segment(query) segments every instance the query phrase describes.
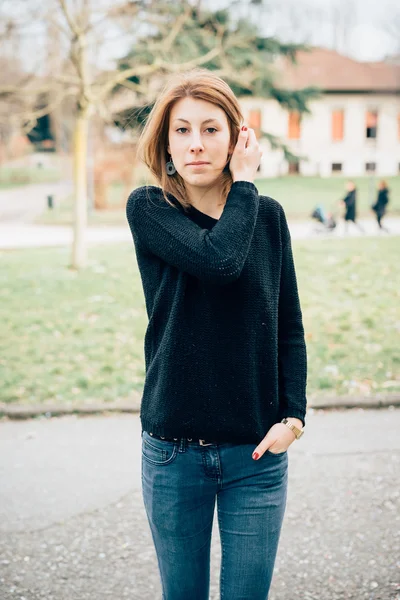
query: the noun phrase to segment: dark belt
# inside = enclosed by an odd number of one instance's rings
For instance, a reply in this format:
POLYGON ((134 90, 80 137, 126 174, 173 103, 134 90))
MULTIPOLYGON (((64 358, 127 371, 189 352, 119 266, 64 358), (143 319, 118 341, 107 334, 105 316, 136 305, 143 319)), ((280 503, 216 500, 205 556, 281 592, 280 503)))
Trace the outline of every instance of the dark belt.
MULTIPOLYGON (((198 443, 202 446, 214 445, 218 444, 218 442, 201 439, 185 438, 182 439, 186 439, 189 442, 198 443)), ((181 438, 171 438, 169 437, 159 436, 155 433, 149 432, 149 435, 155 438, 160 440, 172 442, 176 442, 180 440, 181 438)))

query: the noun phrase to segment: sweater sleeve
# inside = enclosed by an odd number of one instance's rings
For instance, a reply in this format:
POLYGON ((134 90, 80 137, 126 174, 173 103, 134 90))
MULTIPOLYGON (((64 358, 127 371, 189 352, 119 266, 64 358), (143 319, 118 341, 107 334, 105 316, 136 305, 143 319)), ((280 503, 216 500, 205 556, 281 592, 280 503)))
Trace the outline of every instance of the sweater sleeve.
POLYGON ((283 241, 278 320, 278 344, 279 392, 281 407, 281 417, 292 417, 301 419, 305 427, 306 404, 307 358, 301 309, 291 243, 290 234, 282 208, 283 241))
POLYGON ((245 181, 236 181, 231 186, 222 215, 211 230, 203 229, 179 210, 169 205, 162 197, 162 191, 154 186, 144 186, 132 192, 127 201, 126 214, 133 238, 146 250, 158 256, 167 263, 204 281, 211 284, 223 285, 234 281, 239 277, 247 257, 255 227, 259 205, 259 197, 257 188, 253 183, 245 181))

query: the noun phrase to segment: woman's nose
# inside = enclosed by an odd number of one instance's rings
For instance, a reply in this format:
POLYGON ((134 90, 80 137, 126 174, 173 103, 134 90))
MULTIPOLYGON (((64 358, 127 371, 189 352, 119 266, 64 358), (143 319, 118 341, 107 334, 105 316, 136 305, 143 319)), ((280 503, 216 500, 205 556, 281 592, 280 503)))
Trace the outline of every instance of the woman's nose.
POLYGON ((191 140, 190 147, 190 151, 193 152, 202 151, 203 149, 203 145, 201 140, 199 137, 195 137, 191 140))

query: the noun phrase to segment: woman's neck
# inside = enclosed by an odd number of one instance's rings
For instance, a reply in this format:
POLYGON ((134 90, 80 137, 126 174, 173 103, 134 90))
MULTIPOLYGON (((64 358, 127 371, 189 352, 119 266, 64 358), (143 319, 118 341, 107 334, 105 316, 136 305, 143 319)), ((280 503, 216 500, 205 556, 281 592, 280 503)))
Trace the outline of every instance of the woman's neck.
POLYGON ((222 197, 222 190, 220 185, 218 184, 209 189, 202 187, 191 186, 187 184, 185 185, 187 192, 188 198, 190 202, 194 207, 203 212, 212 216, 221 214, 226 201, 226 199, 222 197))

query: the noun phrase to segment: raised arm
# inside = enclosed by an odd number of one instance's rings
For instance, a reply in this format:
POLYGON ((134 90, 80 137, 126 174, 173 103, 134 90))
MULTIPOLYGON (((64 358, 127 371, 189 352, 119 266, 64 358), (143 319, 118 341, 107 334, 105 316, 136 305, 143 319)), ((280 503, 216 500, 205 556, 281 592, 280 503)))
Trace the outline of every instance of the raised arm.
POLYGON ((257 188, 253 183, 246 181, 236 181, 231 186, 222 215, 211 230, 203 229, 177 209, 171 206, 163 199, 162 191, 154 186, 144 186, 132 192, 128 198, 126 213, 133 238, 144 249, 158 256, 167 263, 208 283, 222 285, 232 282, 239 277, 247 257, 257 217, 259 205, 259 197, 257 188))

